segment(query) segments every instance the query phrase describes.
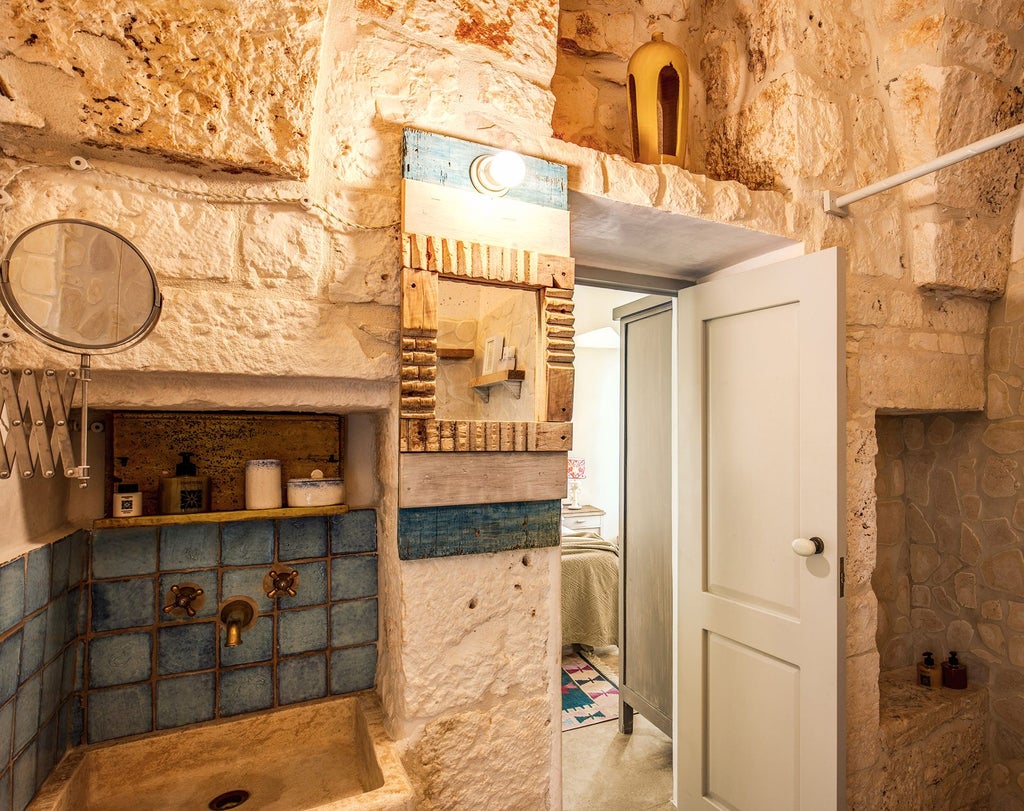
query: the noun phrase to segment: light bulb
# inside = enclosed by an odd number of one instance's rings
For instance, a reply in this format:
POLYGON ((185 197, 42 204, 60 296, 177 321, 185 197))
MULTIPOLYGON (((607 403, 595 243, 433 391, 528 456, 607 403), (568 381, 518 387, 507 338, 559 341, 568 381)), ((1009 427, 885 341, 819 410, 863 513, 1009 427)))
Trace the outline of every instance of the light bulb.
POLYGON ((523 158, 515 152, 501 151, 494 154, 478 156, 473 161, 470 167, 470 176, 472 184, 478 192, 495 196, 501 196, 507 193, 509 189, 522 183, 526 174, 526 167, 523 158))

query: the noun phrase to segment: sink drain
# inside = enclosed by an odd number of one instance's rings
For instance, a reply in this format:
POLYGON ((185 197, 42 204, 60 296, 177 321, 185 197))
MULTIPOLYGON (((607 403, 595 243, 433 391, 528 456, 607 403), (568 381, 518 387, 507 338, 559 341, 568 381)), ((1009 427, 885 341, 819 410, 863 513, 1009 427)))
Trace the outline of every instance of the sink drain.
POLYGON ((236 789, 221 794, 211 800, 207 807, 213 811, 226 811, 226 809, 233 809, 238 807, 245 803, 250 797, 250 793, 241 789, 236 789))

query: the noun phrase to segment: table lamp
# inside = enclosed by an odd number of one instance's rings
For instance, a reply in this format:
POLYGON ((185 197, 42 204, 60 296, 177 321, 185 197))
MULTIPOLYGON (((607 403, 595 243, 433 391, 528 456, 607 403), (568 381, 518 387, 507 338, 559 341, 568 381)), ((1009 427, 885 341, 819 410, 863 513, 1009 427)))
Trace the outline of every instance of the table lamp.
POLYGON ((571 500, 566 509, 577 510, 581 508, 579 501, 580 480, 586 479, 586 467, 584 459, 572 458, 568 458, 567 469, 568 477, 570 481, 570 494, 571 500))

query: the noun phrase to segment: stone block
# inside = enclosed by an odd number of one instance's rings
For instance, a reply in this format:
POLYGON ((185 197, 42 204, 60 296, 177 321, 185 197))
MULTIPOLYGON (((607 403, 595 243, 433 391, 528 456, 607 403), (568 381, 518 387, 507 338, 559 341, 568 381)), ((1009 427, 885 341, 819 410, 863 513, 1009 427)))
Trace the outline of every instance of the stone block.
POLYGON ((946 291, 987 300, 998 298, 1005 292, 1009 269, 1010 232, 1008 227, 971 217, 941 223, 921 222, 914 225, 912 239, 912 270, 914 283, 925 289, 946 291))
POLYGON ((981 572, 988 587, 1007 592, 1013 596, 1024 596, 1024 556, 1020 549, 1009 549, 995 554, 983 561, 981 565, 981 572))
POLYGON ((987 426, 981 438, 982 443, 991 450, 1000 454, 1014 454, 1024 450, 1024 419, 1015 419, 1011 420, 1004 420, 987 426))
POLYGON ((31 2, 20 0, 5 5, 3 25, 18 58, 53 65, 75 80, 79 125, 77 141, 165 156, 174 161, 196 162, 287 177, 304 177, 307 173, 314 98, 326 9, 324 0, 308 3, 291 0, 274 4, 211 5, 199 2, 153 5, 112 13, 98 0, 46 8, 31 2), (251 69, 257 54, 260 70, 251 69))
POLYGON ((1020 486, 1015 475, 1019 466, 1015 459, 1004 457, 987 457, 981 479, 981 487, 983 492, 991 498, 1007 498, 1015 495, 1020 486))

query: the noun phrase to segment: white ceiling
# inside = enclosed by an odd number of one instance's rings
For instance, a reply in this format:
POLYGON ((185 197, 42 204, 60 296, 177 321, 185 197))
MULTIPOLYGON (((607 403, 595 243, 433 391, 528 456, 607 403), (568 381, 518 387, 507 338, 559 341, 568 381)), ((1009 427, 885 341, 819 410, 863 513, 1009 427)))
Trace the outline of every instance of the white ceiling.
POLYGON ((762 254, 797 244, 790 239, 647 207, 637 206, 570 190, 571 252, 576 262, 578 278, 589 278, 588 269, 625 272, 682 281, 693 281, 714 271, 734 265, 762 254))

